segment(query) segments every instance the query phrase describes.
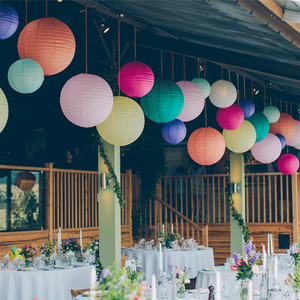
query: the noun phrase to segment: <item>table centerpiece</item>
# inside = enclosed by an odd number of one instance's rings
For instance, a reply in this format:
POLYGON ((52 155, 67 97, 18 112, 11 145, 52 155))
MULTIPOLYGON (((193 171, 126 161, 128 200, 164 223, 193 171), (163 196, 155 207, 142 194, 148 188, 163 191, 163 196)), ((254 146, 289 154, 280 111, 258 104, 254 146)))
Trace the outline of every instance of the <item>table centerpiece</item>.
POLYGON ((54 253, 54 242, 48 241, 50 242, 45 242, 38 247, 40 252, 42 256, 44 256, 46 266, 49 265, 51 255, 54 253))
POLYGON ((293 264, 296 265, 298 265, 300 262, 300 246, 299 244, 295 244, 290 248, 289 253, 293 260, 293 264))
POLYGON ((188 277, 188 274, 190 270, 190 268, 183 267, 185 268, 182 269, 175 265, 174 266, 170 264, 168 266, 170 274, 172 274, 173 270, 174 267, 175 271, 175 280, 176 284, 177 296, 179 298, 184 298, 185 296, 185 284, 190 283, 190 281, 188 277))
POLYGON ((292 288, 294 293, 294 298, 292 299, 299 300, 300 300, 300 264, 298 263, 296 263, 293 273, 289 273, 286 277, 285 280, 285 284, 292 288))
POLYGON ((29 246, 26 244, 20 249, 22 250, 18 253, 24 258, 25 262, 25 267, 29 267, 32 260, 35 255, 36 257, 36 248, 31 246, 29 246))

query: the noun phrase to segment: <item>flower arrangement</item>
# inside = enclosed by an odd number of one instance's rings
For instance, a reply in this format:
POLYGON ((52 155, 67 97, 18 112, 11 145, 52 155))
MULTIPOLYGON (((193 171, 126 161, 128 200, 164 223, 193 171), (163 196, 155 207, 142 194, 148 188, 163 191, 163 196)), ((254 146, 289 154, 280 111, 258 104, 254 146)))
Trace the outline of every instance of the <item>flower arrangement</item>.
POLYGON ((300 255, 299 251, 300 249, 300 245, 298 244, 294 245, 293 246, 289 251, 290 256, 293 258, 293 262, 296 266, 297 265, 300 263, 300 255))
POLYGON ((161 233, 156 233, 158 234, 154 237, 158 240, 157 241, 161 243, 163 247, 166 246, 168 246, 170 243, 171 242, 179 239, 180 237, 180 235, 179 234, 175 232, 176 233, 168 233, 159 232, 161 233))
POLYGON ((137 262, 137 258, 135 258, 135 262, 132 262, 133 266, 129 266, 125 269, 126 271, 127 277, 132 283, 136 281, 139 283, 143 276, 143 272, 141 268, 138 264, 137 262))
POLYGON ((295 271, 294 273, 290 273, 286 276, 285 280, 285 284, 289 286, 294 289, 294 290, 299 292, 300 288, 300 265, 298 264, 297 263, 295 267, 295 271))
POLYGON ((183 267, 185 268, 182 269, 180 268, 176 265, 172 266, 174 265, 169 264, 168 267, 171 273, 174 267, 175 269, 175 277, 176 281, 180 283, 181 284, 185 284, 190 283, 190 279, 188 277, 189 271, 190 273, 190 268, 183 267))
POLYGON ((45 256, 45 258, 50 258, 51 254, 55 253, 54 252, 54 242, 48 241, 50 242, 45 242, 39 246, 39 250, 41 254, 45 256))
POLYGON ((29 246, 26 244, 21 248, 21 250, 19 254, 23 256, 25 260, 29 260, 33 258, 37 253, 36 254, 36 249, 35 247, 29 246))
POLYGON ((239 256, 238 254, 234 252, 233 255, 234 261, 235 261, 234 265, 230 267, 230 269, 237 272, 236 279, 239 280, 252 279, 253 275, 259 273, 259 269, 258 264, 261 260, 260 257, 259 252, 255 252, 256 249, 252 242, 252 238, 245 247, 243 255, 239 256))
POLYGON ((81 248, 79 243, 77 239, 75 238, 71 238, 69 239, 64 241, 62 245, 62 249, 64 253, 68 252, 69 251, 80 251, 81 248))
POLYGON ((180 234, 179 234, 175 232, 176 233, 169 233, 167 237, 168 240, 171 241, 179 240, 180 238, 180 234))

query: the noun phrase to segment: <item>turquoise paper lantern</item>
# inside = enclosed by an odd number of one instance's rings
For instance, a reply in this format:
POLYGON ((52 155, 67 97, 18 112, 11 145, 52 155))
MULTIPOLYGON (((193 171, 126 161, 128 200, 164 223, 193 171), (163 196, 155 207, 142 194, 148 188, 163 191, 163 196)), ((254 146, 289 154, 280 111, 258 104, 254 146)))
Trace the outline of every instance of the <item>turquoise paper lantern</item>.
POLYGON ((267 135, 269 131, 269 127, 270 127, 267 117, 261 112, 255 112, 252 116, 247 119, 254 127, 256 131, 256 143, 262 141, 267 135))
POLYGON ((156 80, 153 87, 149 93, 141 98, 141 106, 146 116, 153 121, 159 123, 167 123, 177 118, 181 112, 183 108, 184 104, 184 96, 182 91, 180 87, 175 83, 169 80, 156 80))
POLYGON ((274 106, 268 106, 264 108, 263 113, 267 118, 270 124, 275 123, 279 120, 280 116, 280 112, 278 108, 274 106))
POLYGON ((23 94, 27 94, 32 93, 39 89, 42 84, 44 80, 44 75, 42 67, 35 61, 29 58, 25 58, 27 59, 22 59, 18 60, 11 65, 8 71, 8 81, 11 87, 16 91, 23 94))
POLYGON ((211 91, 211 87, 209 83, 206 79, 202 78, 195 78, 191 81, 200 87, 203 92, 205 98, 207 98, 209 95, 211 91))

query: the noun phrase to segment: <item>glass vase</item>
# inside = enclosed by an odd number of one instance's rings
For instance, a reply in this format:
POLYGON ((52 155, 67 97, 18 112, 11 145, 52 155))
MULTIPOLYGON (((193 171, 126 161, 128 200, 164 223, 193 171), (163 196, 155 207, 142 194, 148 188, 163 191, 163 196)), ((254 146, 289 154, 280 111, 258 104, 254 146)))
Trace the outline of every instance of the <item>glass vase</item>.
POLYGON ((180 284, 177 290, 177 298, 185 298, 185 286, 184 284, 180 284))
POLYGON ((240 300, 253 300, 253 284, 252 280, 248 279, 244 280, 240 280, 240 300))
POLYGON ((30 260, 26 259, 25 260, 25 266, 26 268, 30 267, 30 260))

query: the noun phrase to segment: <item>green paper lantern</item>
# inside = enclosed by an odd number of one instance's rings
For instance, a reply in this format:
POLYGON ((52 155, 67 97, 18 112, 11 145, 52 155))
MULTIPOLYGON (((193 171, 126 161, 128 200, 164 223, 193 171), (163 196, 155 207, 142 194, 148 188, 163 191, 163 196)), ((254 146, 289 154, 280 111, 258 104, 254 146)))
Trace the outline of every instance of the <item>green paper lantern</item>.
POLYGON ((209 95, 211 91, 211 87, 209 83, 206 79, 202 78, 195 78, 191 81, 196 84, 200 87, 203 92, 205 98, 207 98, 209 95))
POLYGON ((280 116, 280 112, 278 108, 274 106, 268 106, 264 108, 263 113, 267 118, 270 124, 275 123, 279 120, 280 116))
POLYGON ((178 117, 182 110, 184 105, 184 96, 182 91, 180 87, 175 83, 169 80, 156 80, 153 87, 149 93, 141 98, 141 106, 146 116, 153 121, 159 123, 167 123, 172 121, 178 117))
POLYGON ((255 112, 252 116, 247 119, 254 127, 256 131, 256 141, 254 142, 259 142, 263 140, 267 135, 269 131, 269 127, 270 127, 268 119, 262 112, 255 112))

